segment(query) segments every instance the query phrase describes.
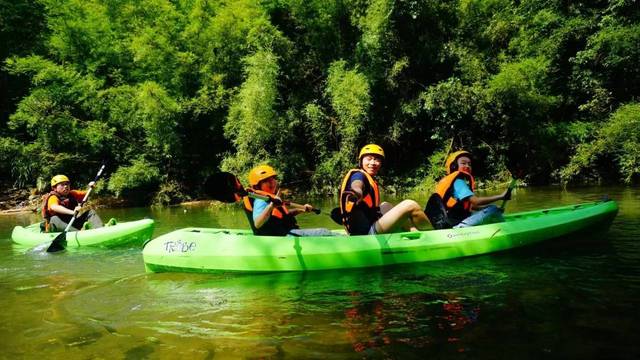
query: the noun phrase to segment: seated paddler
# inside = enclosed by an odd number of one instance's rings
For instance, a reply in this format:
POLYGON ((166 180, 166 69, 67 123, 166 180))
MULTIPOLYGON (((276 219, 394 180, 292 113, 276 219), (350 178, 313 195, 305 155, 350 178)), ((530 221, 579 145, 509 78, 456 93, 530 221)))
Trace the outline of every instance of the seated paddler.
POLYGON ((358 157, 358 168, 350 170, 344 177, 340 190, 340 211, 346 231, 351 235, 371 235, 402 231, 426 230, 429 226, 428 220, 420 205, 415 200, 404 200, 396 205, 386 202, 381 203, 379 187, 375 177, 381 169, 385 156, 384 150, 379 145, 369 144, 361 148, 358 157))
MULTIPOLYGON (((464 149, 451 154, 447 159, 445 166, 447 175, 437 183, 435 192, 429 202, 430 204, 434 198, 441 202, 440 208, 447 214, 443 221, 437 221, 433 224, 435 228, 460 228, 503 221, 502 210, 491 203, 501 200, 509 200, 511 194, 507 189, 501 195, 482 197, 475 195, 475 180, 472 174, 472 154, 464 149)), ((425 212, 429 213, 429 203, 425 212)))
MULTIPOLYGON (((71 184, 69 178, 65 175, 56 175, 51 180, 51 191, 43 197, 42 214, 45 225, 45 232, 59 232, 64 230, 73 217, 75 211, 78 213, 69 231, 78 231, 78 229, 98 228, 103 226, 102 220, 94 210, 89 210, 82 213, 80 205, 86 193, 85 191, 71 189, 71 184)), ((88 186, 95 187, 95 182, 91 181, 88 186)))
POLYGON ((313 206, 309 204, 305 204, 290 208, 282 200, 279 196, 279 186, 276 172, 271 166, 265 165, 260 165, 251 170, 249 174, 249 182, 252 191, 250 192, 263 198, 258 198, 250 196, 244 196, 243 201, 244 209, 254 234, 258 235, 273 236, 330 236, 334 234, 326 228, 300 229, 295 218, 298 214, 309 212, 313 210, 313 206))

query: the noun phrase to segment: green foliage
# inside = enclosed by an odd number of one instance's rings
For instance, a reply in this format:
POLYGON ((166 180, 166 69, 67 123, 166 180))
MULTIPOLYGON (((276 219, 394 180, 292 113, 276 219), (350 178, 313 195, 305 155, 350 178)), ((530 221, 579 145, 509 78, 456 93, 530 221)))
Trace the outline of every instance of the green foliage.
POLYGON ((622 181, 629 184, 640 175, 640 171, 637 165, 640 160, 640 103, 631 103, 622 106, 612 114, 610 118, 597 130, 592 138, 579 144, 568 165, 559 171, 560 178, 565 184, 586 171, 591 170, 598 174, 597 160, 603 158, 612 159, 622 181))
POLYGON ((158 205, 163 206, 175 204, 183 202, 190 200, 190 197, 184 193, 184 189, 180 184, 175 181, 171 181, 166 183, 161 184, 159 189, 153 198, 152 202, 154 205, 158 205))
POLYGON ((628 26, 614 24, 605 27, 589 38, 586 49, 577 54, 575 62, 589 77, 583 78, 583 84, 587 85, 594 82, 611 91, 613 96, 623 101, 630 100, 640 92, 640 69, 638 65, 640 58, 640 24, 636 24, 628 26))
POLYGON ((160 85, 150 82, 146 82, 142 84, 137 92, 136 105, 136 114, 146 134, 147 143, 152 152, 170 155, 176 151, 179 145, 179 141, 176 130, 178 114, 180 111, 180 106, 160 85))
POLYGON ((22 187, 34 181, 36 174, 36 167, 38 163, 31 160, 28 156, 30 152, 30 148, 24 148, 17 140, 9 138, 0 138, 0 171, 4 174, 11 174, 13 181, 13 186, 22 187))
POLYGON ((267 51, 260 51, 246 58, 246 79, 232 103, 229 110, 229 117, 225 129, 226 136, 232 140, 236 150, 234 154, 225 158, 223 162, 223 168, 233 172, 240 173, 248 171, 250 167, 259 163, 268 161, 273 154, 275 144, 273 140, 282 129, 278 127, 277 115, 274 108, 276 106, 277 94, 276 82, 279 69, 276 56, 272 53, 267 51))
POLYGON ((425 113, 431 119, 432 129, 433 127, 431 138, 435 140, 442 140, 458 136, 469 138, 473 136, 474 128, 469 126, 474 120, 481 117, 479 105, 482 94, 482 89, 476 86, 466 86, 458 79, 453 77, 431 86, 426 91, 421 94, 422 107, 425 113))
POLYGON ((492 77, 488 83, 488 92, 495 100, 500 102, 505 108, 507 106, 516 108, 525 107, 524 111, 528 111, 534 108, 538 108, 543 112, 548 110, 557 101, 554 97, 547 94, 546 81, 546 73, 548 65, 548 61, 540 56, 536 58, 527 58, 516 62, 506 63, 501 66, 500 72, 492 77))
POLYGON ((336 117, 327 116, 316 106, 307 106, 306 113, 311 120, 312 131, 317 132, 314 136, 314 147, 317 145, 321 153, 313 180, 326 192, 340 181, 339 177, 347 169, 353 167, 361 134, 368 120, 368 114, 371 100, 369 83, 366 77, 355 69, 351 70, 347 69, 345 61, 339 60, 330 65, 325 95, 329 100, 336 117), (329 145, 328 141, 334 130, 337 141, 337 150, 328 151, 329 145))
POLYGON ((114 178, 107 189, 117 195, 137 197, 169 204, 201 192, 202 179, 221 168, 242 176, 257 163, 275 164, 285 182, 299 182, 314 192, 334 193, 346 169, 353 167, 358 148, 369 141, 381 144, 388 154, 382 176, 387 188, 428 187, 441 175, 438 164, 452 138, 454 148, 464 147, 476 153, 477 173, 485 183, 504 181, 510 171, 522 170, 530 183, 546 183, 556 180, 548 174, 566 165, 561 179, 569 181, 568 172, 611 180, 621 167, 624 181, 632 181, 637 142, 622 139, 621 133, 635 134, 630 110, 640 97, 640 26, 640 12, 634 0, 584 2, 485 0, 262 0, 20 0, 1 3, 0 38, 6 46, 0 49, 0 184, 41 185, 54 173, 67 173, 82 182, 91 178, 97 165, 107 160, 114 178))
POLYGON ((122 166, 110 176, 108 184, 108 190, 112 191, 117 196, 131 199, 132 201, 148 200, 156 189, 157 189, 163 178, 158 167, 143 159, 136 159, 128 166, 122 166))
POLYGON ((346 62, 341 60, 332 64, 329 68, 329 72, 327 80, 326 95, 330 100, 332 107, 338 117, 337 130, 341 136, 340 145, 341 152, 346 155, 355 154, 357 141, 360 134, 367 122, 368 112, 371 100, 370 95, 370 88, 367 78, 355 69, 351 70, 346 69, 346 62))
POLYGON ((391 26, 391 15, 394 9, 394 1, 388 0, 372 0, 366 10, 364 16, 359 17, 355 20, 362 34, 356 50, 360 63, 369 65, 371 77, 379 77, 384 70, 384 64, 387 60, 386 55, 387 48, 392 47, 394 36, 391 26))
POLYGON ((441 142, 441 146, 438 150, 433 152, 427 161, 427 166, 423 169, 424 174, 421 180, 413 189, 413 191, 422 192, 427 194, 433 192, 438 181, 446 175, 445 166, 444 166, 447 158, 451 150, 450 147, 450 142, 445 140, 441 142))

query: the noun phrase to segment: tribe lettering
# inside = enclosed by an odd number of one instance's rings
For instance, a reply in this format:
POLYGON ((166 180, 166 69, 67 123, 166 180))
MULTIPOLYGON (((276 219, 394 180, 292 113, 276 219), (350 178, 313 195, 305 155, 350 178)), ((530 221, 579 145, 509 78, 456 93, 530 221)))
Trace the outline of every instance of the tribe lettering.
POLYGON ((166 241, 164 244, 165 251, 168 253, 178 252, 182 252, 183 253, 195 251, 196 247, 196 243, 194 242, 185 242, 181 240, 176 240, 178 241, 166 241))

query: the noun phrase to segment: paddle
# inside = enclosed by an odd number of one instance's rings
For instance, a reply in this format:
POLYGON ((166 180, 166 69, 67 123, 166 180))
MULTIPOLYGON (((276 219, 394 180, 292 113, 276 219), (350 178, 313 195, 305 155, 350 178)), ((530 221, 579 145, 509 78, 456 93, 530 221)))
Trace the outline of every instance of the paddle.
MULTIPOLYGON (((454 224, 448 217, 447 212, 441 197, 437 193, 433 193, 429 198, 424 211, 435 230, 451 228, 454 224)), ((506 195, 502 202, 500 209, 503 213, 507 200, 511 199, 512 190, 516 187, 517 182, 517 178, 512 178, 511 182, 509 183, 506 195)))
POLYGON ((506 204, 507 201, 511 199, 511 195, 512 191, 516 186, 517 184, 517 180, 516 178, 512 178, 511 182, 509 183, 506 195, 502 202, 501 206, 500 207, 501 210, 504 211, 506 204))
MULTIPOLYGON (((63 232, 56 236, 48 248, 47 248, 46 252, 56 252, 67 249, 66 248, 67 243, 66 238, 66 234, 72 226, 78 215, 78 211, 74 211, 73 217, 72 217, 67 226, 63 231, 63 232)), ((85 194, 84 198, 82 200, 79 205, 82 206, 87 200, 92 190, 92 187, 89 187, 85 194)), ((97 182, 101 175, 105 167, 104 163, 100 168, 93 182, 97 182)))
MULTIPOLYGON (((356 195, 351 191, 344 191, 341 196, 347 198, 345 203, 347 212, 350 212, 355 205, 356 205, 358 201, 356 195)), ((344 225, 343 222, 343 216, 340 207, 336 207, 332 209, 330 217, 336 223, 340 225, 344 225)))
MULTIPOLYGON (((227 203, 231 203, 239 201, 242 197, 247 196, 256 199, 260 199, 268 202, 274 199, 254 193, 251 189, 245 189, 235 175, 228 172, 214 173, 206 180, 204 185, 206 193, 216 200, 227 203)), ((305 207, 303 205, 287 201, 282 201, 286 205, 301 208, 305 207)), ((314 208, 310 210, 316 214, 321 214, 321 209, 314 208)))

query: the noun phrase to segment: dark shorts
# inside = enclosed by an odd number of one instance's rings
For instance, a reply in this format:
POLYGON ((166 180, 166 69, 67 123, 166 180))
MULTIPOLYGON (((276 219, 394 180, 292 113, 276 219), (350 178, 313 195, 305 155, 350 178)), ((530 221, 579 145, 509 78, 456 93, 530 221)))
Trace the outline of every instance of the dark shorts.
POLYGON ((371 235, 376 234, 375 223, 372 223, 362 211, 354 210, 349 216, 350 231, 350 235, 371 235))

